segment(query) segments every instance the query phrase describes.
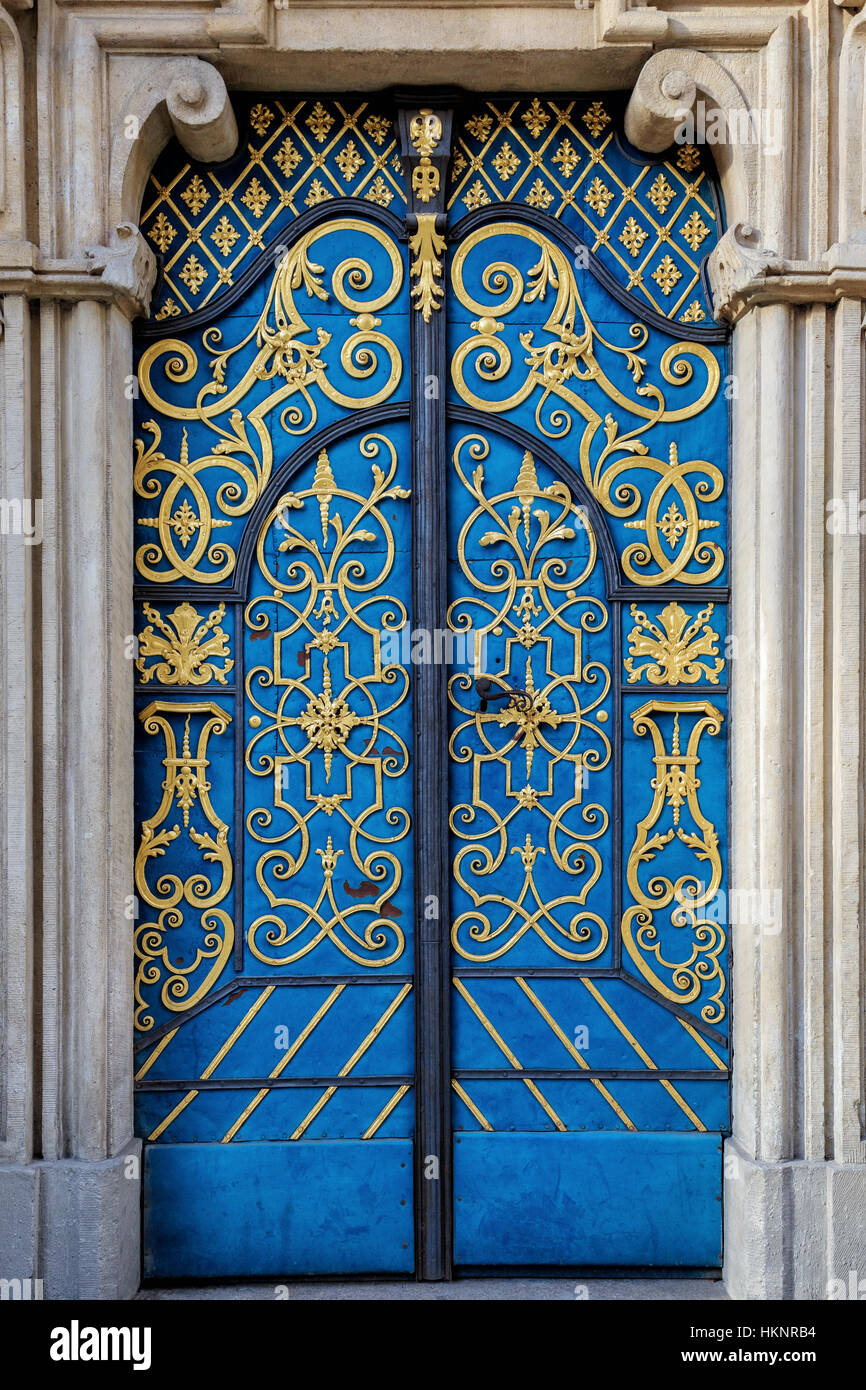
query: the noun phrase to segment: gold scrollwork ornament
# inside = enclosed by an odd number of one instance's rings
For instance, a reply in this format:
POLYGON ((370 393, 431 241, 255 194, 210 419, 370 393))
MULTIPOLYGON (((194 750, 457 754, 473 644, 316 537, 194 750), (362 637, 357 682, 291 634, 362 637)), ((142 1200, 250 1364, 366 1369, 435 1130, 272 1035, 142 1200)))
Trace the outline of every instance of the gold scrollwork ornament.
POLYGON ((622 936, 626 951, 644 978, 665 998, 684 1006, 696 1002, 714 985, 717 986, 699 1011, 707 1023, 717 1023, 725 1017, 724 993, 727 984, 721 960, 727 939, 721 925, 704 911, 713 903, 721 883, 722 865, 715 826, 704 814, 699 803, 699 747, 702 736, 719 734, 725 716, 711 702, 652 699, 631 713, 636 735, 651 734, 656 774, 649 780, 654 799, 646 816, 640 820, 627 863, 626 880, 634 903, 623 912, 622 936), (639 876, 641 867, 666 850, 675 839, 693 852, 706 871, 681 874, 675 880, 655 871, 644 886, 639 876), (655 917, 668 907, 672 929, 688 929, 687 953, 675 960, 667 959, 655 917), (657 715, 674 715, 670 749, 659 726, 657 715), (684 752, 681 747, 680 719, 695 716, 684 752), (667 831, 655 830, 667 806, 674 824, 667 831), (689 832, 679 823, 685 807, 697 829, 689 832))

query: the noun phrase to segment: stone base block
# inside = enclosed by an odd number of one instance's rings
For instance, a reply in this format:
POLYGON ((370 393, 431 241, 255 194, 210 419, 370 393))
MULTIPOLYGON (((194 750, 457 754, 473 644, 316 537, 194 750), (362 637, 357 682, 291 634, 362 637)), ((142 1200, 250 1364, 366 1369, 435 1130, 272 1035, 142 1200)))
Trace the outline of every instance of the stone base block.
POLYGON ((746 1300, 813 1300, 866 1298, 866 1163, 791 1161, 764 1163, 747 1157, 732 1138, 725 1144, 725 1178, 724 1195, 725 1251, 724 1278, 730 1298, 746 1300))
POLYGON ((132 1298, 138 1289, 140 1277, 141 1143, 136 1140, 121 1154, 105 1161, 56 1160, 21 1166, 0 1166, 0 1280, 19 1281, 0 1285, 4 1297, 33 1296, 41 1279, 41 1296, 47 1299, 99 1300, 132 1298))

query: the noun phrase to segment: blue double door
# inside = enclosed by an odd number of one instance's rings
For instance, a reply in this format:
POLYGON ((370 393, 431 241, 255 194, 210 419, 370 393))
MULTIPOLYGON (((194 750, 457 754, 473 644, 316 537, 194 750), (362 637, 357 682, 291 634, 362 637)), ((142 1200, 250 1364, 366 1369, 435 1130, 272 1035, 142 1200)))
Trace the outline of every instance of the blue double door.
MULTIPOLYGON (((720 392, 726 348, 715 328, 649 311, 539 194, 506 204, 504 184, 525 164, 591 193, 594 170, 626 189, 616 112, 590 100, 417 106, 260 98, 246 101, 244 152, 219 171, 189 165, 169 149, 141 226, 165 244, 157 312, 139 334, 137 419, 136 1125, 145 1142, 144 1273, 154 1279, 383 1275, 443 1278, 490 1269, 712 1268, 721 1262, 721 1141, 727 1125, 726 864, 726 406, 720 392), (195 307, 190 259, 210 236, 224 281, 199 281, 211 307, 195 307), (248 238, 248 259, 231 274, 225 265, 248 238), (278 195, 286 214, 258 234, 278 195)), ((702 177, 663 161, 640 164, 647 189, 667 187, 677 228, 719 214, 702 177)), ((632 189, 633 227, 658 226, 632 189)))

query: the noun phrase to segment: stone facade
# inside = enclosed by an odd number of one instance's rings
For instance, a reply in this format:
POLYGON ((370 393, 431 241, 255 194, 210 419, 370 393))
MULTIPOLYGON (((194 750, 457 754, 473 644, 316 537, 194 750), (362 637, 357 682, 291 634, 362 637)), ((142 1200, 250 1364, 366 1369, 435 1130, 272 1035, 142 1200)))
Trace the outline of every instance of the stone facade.
POLYGON ((863 491, 864 372, 862 330, 866 287, 865 19, 856 3, 644 5, 635 0, 489 4, 236 0, 114 0, 8 0, 0 10, 0 496, 42 500, 42 538, 3 534, 0 609, 3 630, 0 879, 0 1275, 43 1279, 46 1297, 125 1297, 138 1287, 139 1182, 132 1118, 132 947, 127 907, 132 867, 132 555, 131 318, 146 307, 156 266, 135 225, 146 175, 173 131, 194 158, 224 159, 236 143, 231 88, 353 90, 447 82, 478 90, 631 90, 626 131, 640 149, 662 150, 671 142, 682 107, 727 112, 728 126, 716 148, 729 229, 709 265, 716 313, 734 326, 732 887, 780 893, 780 930, 734 929, 734 1133, 726 1153, 726 1280, 734 1298, 826 1298, 831 1279, 866 1278, 866 1170, 864 1084, 864 935, 861 927, 863 544, 855 518, 863 491), (854 513, 854 525, 827 527, 832 498, 854 513))

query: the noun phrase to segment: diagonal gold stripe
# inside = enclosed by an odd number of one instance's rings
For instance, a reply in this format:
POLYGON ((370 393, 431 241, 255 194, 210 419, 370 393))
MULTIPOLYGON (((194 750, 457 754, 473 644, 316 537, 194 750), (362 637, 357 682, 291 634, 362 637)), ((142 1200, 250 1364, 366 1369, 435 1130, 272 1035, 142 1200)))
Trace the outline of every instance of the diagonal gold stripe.
POLYGON ((403 1098, 410 1088, 409 1084, 402 1084, 386 1104, 368 1129, 362 1134, 362 1139, 371 1139, 380 1127, 403 1098))
MULTIPOLYGON (((275 986, 267 986, 233 1031, 221 1046, 211 1061, 201 1074, 201 1079, 209 1079, 215 1069, 223 1059, 259 1010, 273 992, 275 986)), ((175 1119, 199 1094, 198 1090, 191 1090, 147 1138, 152 1142, 160 1137, 175 1119)))
POLYGON ((483 1129, 489 1132, 493 1132, 493 1127, 482 1113, 475 1103, 471 1099, 463 1087, 454 1079, 452 1079, 452 1086, 454 1090, 481 1125, 483 1129))
MULTIPOLYGON (((298 1037, 269 1074, 269 1080, 279 1076, 307 1039, 345 988, 345 985, 339 985, 332 992, 309 1021, 298 1037)), ((230 1142, 271 1088, 266 1087, 260 1089, 222 1139, 222 1143, 230 1142)))
MULTIPOLYGON (((523 979, 519 977, 515 977, 517 983, 539 1012, 568 1051, 584 1070, 591 1070, 589 1064, 568 1038, 557 1022, 523 979)), ((591 1078, 592 1083, 629 1130, 636 1131, 637 1127, 601 1081, 596 1078, 591 1078)))
MULTIPOLYGON (((580 976, 582 982, 600 1005, 620 1032, 630 1044, 649 1069, 659 1070, 646 1051, 633 1036, 627 1027, 589 979, 580 976)), ((660 1083, 671 1096, 679 1107, 700 1132, 706 1132, 706 1128, 692 1109, 669 1080, 660 1079, 660 1083)))
POLYGON ((215 1069, 222 1061, 255 1016, 273 992, 276 986, 267 986, 222 1045, 212 1060, 201 1074, 201 1079, 209 1079, 215 1069))
POLYGON ((685 1030, 702 1049, 713 1062, 717 1068, 723 1071, 727 1070, 726 1064, 710 1046, 706 1041, 690 1024, 680 1017, 679 1021, 685 1030))
POLYGON ((196 1097, 200 1093, 196 1090, 190 1090, 175 1107, 152 1132, 148 1135, 148 1141, 152 1142, 158 1139, 174 1120, 196 1097))
MULTIPOLYGON (((411 990, 411 983, 406 983, 384 1012, 381 1017, 338 1073, 340 1077, 348 1075, 386 1025, 411 990)), ((299 1139, 336 1091, 338 1086, 329 1086, 291 1136, 292 1140, 299 1139)))
POLYGON ((158 1058, 171 1040, 174 1038, 178 1031, 178 1027, 175 1027, 164 1035, 135 1075, 135 1081, 139 1080, 144 1077, 152 1065, 158 1058))
MULTIPOLYGON (((468 1004, 488 1033, 516 1070, 523 1069, 515 1054, 510 1050, 481 1009, 465 988, 459 977, 453 977, 453 982, 458 992, 468 1004)), ((524 1083, 558 1129, 562 1132, 567 1132, 567 1127, 543 1095, 534 1081, 524 1077, 524 1083)))

